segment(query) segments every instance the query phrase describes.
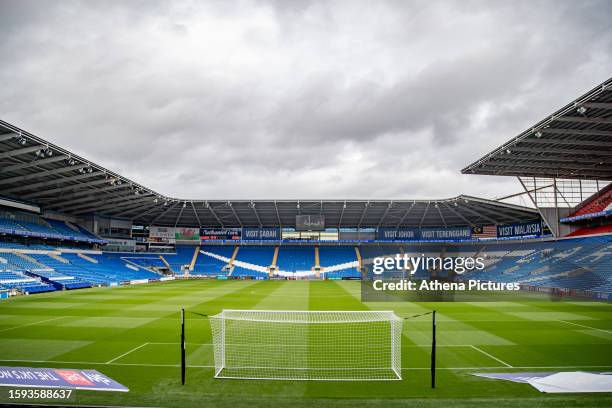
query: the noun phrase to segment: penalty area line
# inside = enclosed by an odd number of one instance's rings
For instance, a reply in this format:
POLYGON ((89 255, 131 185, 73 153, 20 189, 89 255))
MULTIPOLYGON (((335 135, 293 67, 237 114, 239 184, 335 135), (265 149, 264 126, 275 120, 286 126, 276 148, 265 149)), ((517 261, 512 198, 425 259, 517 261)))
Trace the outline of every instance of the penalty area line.
POLYGON ((585 328, 602 332, 612 334, 612 331, 603 329, 601 329, 589 326, 576 323, 568 321, 562 320, 557 320, 560 322, 585 328))
POLYGON ((67 316, 58 316, 60 317, 56 317, 39 321, 21 325, 7 328, 0 330, 0 332, 3 332, 15 329, 26 327, 33 325, 44 323, 65 318, 67 316))
POLYGON ((514 368, 513 366, 496 357, 485 351, 473 345, 471 345, 471 349, 472 348, 489 357, 490 358, 495 360, 500 363, 509 368, 514 368))
POLYGON ((141 348, 149 344, 150 343, 144 343, 140 345, 118 356, 112 359, 105 363, 106 364, 110 364, 119 359, 141 348))

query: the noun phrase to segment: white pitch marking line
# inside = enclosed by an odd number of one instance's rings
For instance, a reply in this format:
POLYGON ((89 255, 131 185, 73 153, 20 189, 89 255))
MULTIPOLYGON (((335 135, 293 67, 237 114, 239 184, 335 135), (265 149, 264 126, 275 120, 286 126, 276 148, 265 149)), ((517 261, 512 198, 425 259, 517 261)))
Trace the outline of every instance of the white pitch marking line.
POLYGON ((563 320, 557 320, 564 323, 581 327, 602 332, 609 333, 609 334, 612 333, 612 331, 588 326, 576 323, 563 320))
POLYGON ((509 368, 513 368, 513 366, 496 357, 477 347, 473 345, 469 346, 476 350, 493 359, 509 368))
POLYGON ((60 317, 55 317, 53 318, 35 322, 22 325, 18 326, 11 327, 0 330, 0 332, 2 332, 20 328, 38 324, 51 321, 62 319, 66 317, 67 316, 58 316, 60 317))
POLYGON ((119 356, 112 359, 105 363, 105 364, 109 364, 131 353, 149 344, 150 343, 144 343, 124 353, 119 356))
MULTIPOLYGON (((94 362, 72 361, 44 360, 0 360, 0 362, 41 363, 68 364, 93 365, 102 365, 131 366, 154 367, 181 367, 177 364, 159 364, 125 363, 114 363, 94 362)), ((511 367, 513 369, 560 369, 583 368, 612 368, 610 365, 574 365, 570 366, 519 366, 511 367)), ((437 370, 481 370, 502 369, 509 368, 509 367, 497 366, 492 367, 438 367, 437 370)), ((402 370, 430 370, 430 367, 402 367, 402 370)), ((198 368, 214 368, 214 365, 187 365, 187 367, 198 368)))

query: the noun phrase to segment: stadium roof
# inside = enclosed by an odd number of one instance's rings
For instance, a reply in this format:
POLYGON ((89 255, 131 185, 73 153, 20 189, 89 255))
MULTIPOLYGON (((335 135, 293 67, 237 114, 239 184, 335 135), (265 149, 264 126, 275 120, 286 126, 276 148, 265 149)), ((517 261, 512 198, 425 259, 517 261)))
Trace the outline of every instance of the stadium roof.
POLYGON ((326 227, 405 227, 470 225, 477 226, 520 222, 539 218, 536 210, 519 206, 468 196, 437 200, 187 200, 167 197, 5 122, 0 120, 0 195, 40 206, 44 209, 77 216, 95 213, 100 215, 128 219, 148 225, 231 227, 254 226, 295 226, 295 215, 321 214, 325 216, 326 227))
POLYGON ((463 169, 461 173, 528 177, 543 177, 567 179, 612 180, 612 77, 606 81, 520 134, 495 150, 463 169))

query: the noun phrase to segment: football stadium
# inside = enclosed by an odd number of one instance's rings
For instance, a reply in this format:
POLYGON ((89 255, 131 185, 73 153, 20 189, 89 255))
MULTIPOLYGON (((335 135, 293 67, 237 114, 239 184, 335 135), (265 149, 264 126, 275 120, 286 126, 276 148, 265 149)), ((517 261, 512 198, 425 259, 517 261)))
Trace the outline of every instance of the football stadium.
POLYGON ((572 377, 564 381, 579 385, 577 390, 542 392, 520 380, 499 380, 499 375, 518 373, 520 377, 604 373, 612 370, 612 224, 612 152, 612 78, 592 89, 461 171, 465 173, 516 177, 533 206, 522 206, 466 195, 432 200, 188 200, 165 196, 14 125, 0 121, 2 169, 0 210, 1 362, 6 367, 96 370, 130 390, 116 393, 80 389, 67 404, 105 406, 274 406, 278 405, 367 406, 437 406, 442 402, 458 406, 610 406, 611 394, 592 393, 599 381, 572 377), (484 269, 464 271, 421 265, 417 268, 392 266, 390 273, 416 281, 480 281, 517 283, 517 290, 466 302, 459 298, 386 299, 364 298, 363 283, 371 279, 375 258, 407 255, 437 258, 481 257, 484 269), (436 310, 435 335, 431 312, 436 310))
POLYGON ((612 399, 612 79, 596 78, 609 59, 609 15, 589 1, 579 7, 516 3, 517 13, 501 5, 440 3, 431 10, 423 3, 403 14, 401 4, 373 4, 356 11, 351 3, 249 2, 192 5, 149 2, 62 2, 61 7, 9 1, 0 5, 1 50, 0 151, 0 406, 191 407, 611 407, 612 399), (413 57, 415 85, 396 83, 387 56, 403 63, 404 46, 413 57), (365 152, 380 153, 372 140, 415 161, 407 168, 392 156, 375 164, 365 152), (429 36, 410 35, 395 48, 397 23, 429 36), (503 32, 493 48, 472 49, 472 34, 485 44, 497 32, 503 32), (433 47, 447 58, 423 64, 433 47), (509 31, 498 22, 526 20, 509 31), (454 55, 454 40, 471 51, 454 55), (508 133, 518 123, 529 123, 520 134, 508 133), (585 51, 603 46, 594 60, 585 51), (323 70, 334 80, 322 81, 316 71, 323 70))

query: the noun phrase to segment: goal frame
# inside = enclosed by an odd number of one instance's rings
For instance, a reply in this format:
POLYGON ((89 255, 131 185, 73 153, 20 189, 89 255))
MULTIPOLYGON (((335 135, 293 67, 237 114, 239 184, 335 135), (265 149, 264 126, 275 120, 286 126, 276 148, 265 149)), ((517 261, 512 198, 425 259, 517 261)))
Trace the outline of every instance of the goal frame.
MULTIPOLYGON (((402 328, 404 319, 396 315, 394 311, 390 310, 350 311, 327 310, 323 311, 315 310, 267 310, 245 309, 225 309, 216 315, 208 316, 211 327, 214 359, 214 379, 269 380, 314 381, 393 381, 402 380, 401 355, 402 328), (227 367, 227 321, 241 321, 256 323, 286 323, 298 325, 319 324, 332 324, 337 325, 361 323, 359 324, 389 322, 389 336, 385 341, 389 341, 389 355, 384 356, 390 363, 388 367, 368 368, 361 367, 325 368, 299 367, 290 368, 266 367, 227 367), (364 372, 368 370, 387 371, 390 375, 384 378, 358 376, 351 378, 347 376, 335 378, 313 375, 298 376, 282 375, 223 375, 224 369, 256 369, 267 370, 291 370, 304 372, 341 370, 340 372, 360 371, 364 372), (226 315, 239 313, 264 314, 286 316, 291 314, 312 316, 317 315, 322 316, 334 314, 340 315, 344 314, 349 315, 374 316, 375 318, 361 320, 357 319, 342 321, 317 321, 255 319, 230 317, 226 315), (380 317, 387 314, 387 318, 380 317)), ((304 355, 308 356, 311 351, 306 350, 304 355)))

